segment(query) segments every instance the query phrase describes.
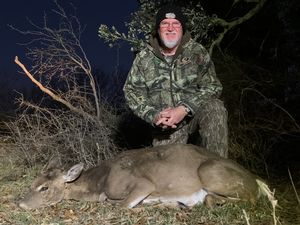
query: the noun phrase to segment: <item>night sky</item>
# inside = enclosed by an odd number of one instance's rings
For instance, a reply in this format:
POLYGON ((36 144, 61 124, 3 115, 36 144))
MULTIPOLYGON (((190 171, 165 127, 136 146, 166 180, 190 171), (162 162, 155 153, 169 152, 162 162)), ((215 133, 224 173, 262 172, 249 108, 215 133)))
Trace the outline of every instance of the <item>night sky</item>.
MULTIPOLYGON (((110 28, 113 24, 119 31, 125 31, 126 28, 124 23, 130 21, 130 14, 135 11, 138 5, 136 1, 111 0, 109 1, 90 1, 73 0, 71 1, 58 1, 66 10, 71 9, 70 2, 77 8, 77 15, 82 25, 87 26, 82 36, 82 44, 94 68, 99 68, 105 71, 112 71, 117 62, 116 59, 116 49, 108 47, 98 36, 98 29, 101 24, 107 24, 110 28)), ((44 13, 47 15, 53 15, 51 10, 56 7, 53 0, 11 0, 1 2, 0 13, 0 32, 1 36, 0 49, 0 70, 2 75, 4 70, 10 73, 19 70, 17 66, 14 62, 14 57, 17 55, 24 60, 25 47, 17 44, 24 42, 24 36, 10 29, 8 23, 22 30, 27 30, 30 26, 26 18, 28 18, 36 24, 42 24, 44 13)), ((123 69, 129 69, 133 59, 133 55, 129 50, 129 46, 123 46, 120 51, 120 67, 123 69)), ((49 20, 50 27, 53 21, 49 20)))

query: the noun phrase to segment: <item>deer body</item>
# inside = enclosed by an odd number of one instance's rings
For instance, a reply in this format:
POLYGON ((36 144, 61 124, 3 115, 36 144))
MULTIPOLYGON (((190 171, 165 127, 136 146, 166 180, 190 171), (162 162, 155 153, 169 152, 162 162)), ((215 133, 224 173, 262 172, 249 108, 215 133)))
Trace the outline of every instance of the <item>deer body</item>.
POLYGON ((54 167, 50 168, 33 182, 30 192, 25 197, 19 204, 23 209, 31 209, 58 203, 63 199, 71 199, 87 201, 106 201, 119 202, 123 207, 132 208, 141 203, 153 203, 157 202, 167 204, 179 204, 187 206, 193 206, 203 202, 210 196, 220 197, 230 199, 247 200, 253 202, 257 199, 259 192, 259 187, 256 181, 256 177, 238 164, 230 160, 222 158, 196 146, 179 144, 171 144, 173 145, 159 146, 153 148, 134 150, 130 150, 122 153, 112 160, 105 161, 98 166, 83 172, 83 165, 79 164, 75 165, 66 172, 54 167))

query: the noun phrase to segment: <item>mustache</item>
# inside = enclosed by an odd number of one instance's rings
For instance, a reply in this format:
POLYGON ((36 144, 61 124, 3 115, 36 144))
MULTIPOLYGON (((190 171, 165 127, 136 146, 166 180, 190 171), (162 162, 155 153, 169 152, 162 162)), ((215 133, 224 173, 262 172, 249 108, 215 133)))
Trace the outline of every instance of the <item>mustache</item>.
POLYGON ((178 33, 174 32, 165 32, 165 34, 174 34, 174 35, 178 33))

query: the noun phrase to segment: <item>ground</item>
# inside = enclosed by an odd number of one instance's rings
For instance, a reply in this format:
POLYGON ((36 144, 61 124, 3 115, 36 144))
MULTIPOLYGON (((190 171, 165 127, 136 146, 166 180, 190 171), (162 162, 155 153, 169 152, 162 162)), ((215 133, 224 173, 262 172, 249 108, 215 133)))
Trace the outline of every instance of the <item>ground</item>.
MULTIPOLYGON (((254 225, 265 225, 274 224, 273 210, 271 205, 266 198, 262 198, 255 206, 244 202, 234 204, 230 203, 218 206, 212 209, 203 206, 197 206, 190 209, 180 209, 164 208, 152 206, 140 207, 134 210, 129 210, 121 209, 116 205, 112 205, 108 203, 95 203, 71 201, 64 201, 54 206, 44 208, 30 211, 26 211, 19 208, 16 203, 24 194, 28 189, 32 181, 39 173, 44 165, 37 165, 33 168, 29 168, 22 164, 18 158, 13 154, 14 144, 7 143, 5 139, 1 139, 0 144, 0 207, 0 224, 11 225, 54 225, 99 224, 103 225, 108 224, 141 225, 157 224, 168 225, 187 224, 212 225, 227 224, 233 225, 237 224, 254 225)), ((300 193, 300 183, 295 181, 293 186, 288 180, 277 181, 282 185, 274 185, 279 205, 276 209, 275 214, 277 224, 300 224, 300 203, 296 193, 300 193)))

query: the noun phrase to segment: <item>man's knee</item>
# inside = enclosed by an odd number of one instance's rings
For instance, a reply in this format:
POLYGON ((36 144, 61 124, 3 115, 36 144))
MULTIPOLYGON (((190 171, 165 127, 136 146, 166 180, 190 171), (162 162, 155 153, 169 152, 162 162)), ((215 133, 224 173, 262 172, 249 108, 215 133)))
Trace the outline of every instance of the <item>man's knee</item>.
POLYGON ((207 116, 207 113, 215 113, 227 116, 227 111, 224 105, 223 101, 222 101, 219 99, 210 99, 204 104, 203 104, 199 110, 201 114, 201 112, 206 114, 207 116))
POLYGON ((201 145, 206 148, 226 158, 228 154, 228 134, 227 115, 227 111, 222 101, 218 99, 212 99, 203 104, 196 113, 194 118, 192 119, 189 127, 191 132, 198 130, 201 138, 201 145))
POLYGON ((210 99, 204 104, 199 107, 194 116, 194 118, 191 125, 193 130, 198 126, 203 126, 203 124, 210 124, 211 122, 218 123, 217 121, 219 121, 219 123, 227 123, 227 111, 224 105, 223 101, 222 101, 218 99, 210 99))

